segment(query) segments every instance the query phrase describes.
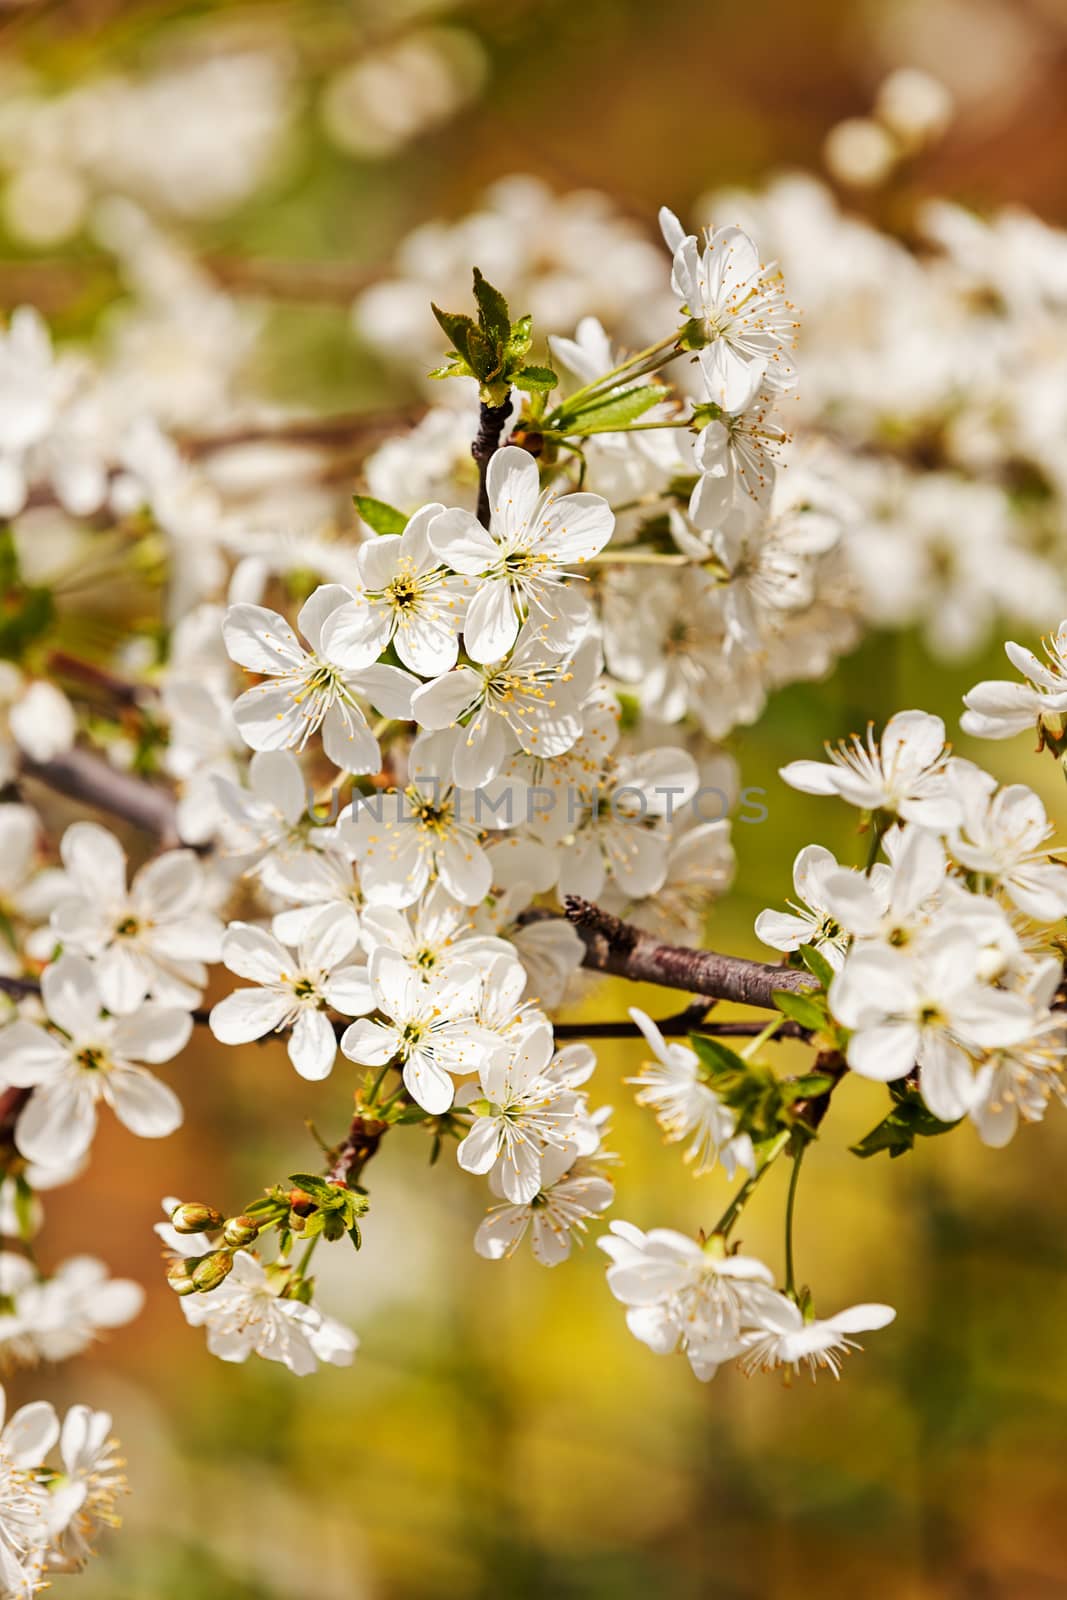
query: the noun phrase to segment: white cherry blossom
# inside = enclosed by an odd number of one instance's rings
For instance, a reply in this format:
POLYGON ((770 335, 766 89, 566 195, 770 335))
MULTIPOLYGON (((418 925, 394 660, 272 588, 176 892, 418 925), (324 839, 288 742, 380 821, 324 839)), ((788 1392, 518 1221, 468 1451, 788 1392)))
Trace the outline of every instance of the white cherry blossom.
POLYGON ((698 1056, 688 1045, 665 1039, 654 1021, 639 1009, 630 1007, 630 1015, 653 1051, 654 1061, 644 1063, 638 1076, 627 1081, 638 1086, 637 1104, 650 1107, 670 1144, 692 1139, 683 1159, 692 1165, 695 1177, 710 1172, 720 1160, 728 1177, 732 1178, 739 1167, 754 1176, 755 1154, 749 1134, 737 1132, 736 1117, 704 1079, 698 1056))
POLYGON ((891 1306, 879 1304, 855 1305, 827 1319, 806 1319, 795 1301, 784 1295, 776 1295, 761 1308, 762 1326, 744 1335, 744 1350, 739 1365, 746 1372, 783 1366, 798 1372, 805 1365, 814 1379, 819 1369, 828 1370, 836 1378, 840 1377, 842 1359, 852 1350, 861 1348, 850 1336, 856 1333, 884 1328, 894 1320, 896 1313, 891 1306))
POLYGON ((794 761, 780 771, 785 782, 805 793, 838 796, 866 811, 883 811, 926 827, 941 829, 953 826, 959 819, 960 807, 944 780, 948 756, 942 719, 920 711, 903 711, 891 717, 877 742, 871 726, 865 744, 854 734, 850 742, 827 748, 828 762, 794 761))
POLYGON ((797 900, 788 902, 792 909, 789 913, 766 909, 757 916, 755 926, 756 935, 770 947, 783 952, 791 952, 809 944, 823 955, 832 967, 839 970, 843 963, 848 942, 847 933, 832 909, 827 891, 827 883, 841 874, 842 869, 833 854, 823 846, 809 845, 800 850, 794 862, 793 881, 797 900))
POLYGON ((67 1259, 49 1278, 42 1278, 26 1258, 6 1253, 0 1255, 0 1290, 11 1302, 11 1309, 0 1315, 0 1360, 8 1358, 27 1365, 40 1361, 58 1362, 78 1354, 92 1343, 99 1331, 122 1326, 138 1315, 144 1303, 144 1291, 136 1281, 110 1277, 103 1263, 88 1255, 67 1259))
POLYGON ((1049 858, 1047 845, 1054 832, 1040 797, 1024 784, 1012 784, 998 789, 995 779, 969 762, 955 761, 949 777, 962 808, 962 824, 948 836, 954 858, 983 883, 1001 888, 1015 907, 1039 921, 1052 923, 1067 915, 1067 867, 1049 858))
POLYGON ((273 1031, 288 1030, 287 1049, 292 1065, 301 1076, 314 1081, 330 1075, 336 1056, 337 1040, 327 1007, 351 1017, 370 1011, 375 1001, 365 967, 352 959, 357 949, 359 928, 343 910, 335 907, 321 911, 307 926, 296 950, 285 946, 267 930, 239 922, 231 924, 223 940, 222 959, 229 969, 257 986, 237 990, 216 1004, 210 1015, 211 1030, 222 1043, 234 1045, 258 1039, 273 1031))
POLYGON ((903 1078, 918 1067, 920 1089, 930 1112, 943 1121, 956 1121, 984 1096, 983 1069, 975 1070, 971 1052, 1017 1043, 1026 1037, 1033 1025, 1032 1010, 1024 998, 979 982, 979 947, 971 930, 959 924, 931 930, 927 938, 904 951, 878 946, 862 946, 853 951, 831 986, 829 998, 832 1014, 853 1032, 847 1048, 848 1066, 862 1076, 888 1082, 903 1078))
POLYGON ((410 781, 403 791, 379 794, 363 799, 356 797, 338 821, 338 837, 358 861, 363 892, 373 903, 403 908, 415 904, 431 883, 439 882, 448 894, 464 905, 475 906, 487 895, 492 881, 492 867, 480 841, 483 828, 502 826, 498 815, 476 794, 454 787, 448 778, 442 735, 428 735, 416 741, 409 754, 410 781))
POLYGON ((182 1298, 180 1305, 189 1324, 206 1328, 208 1350, 224 1362, 242 1363, 252 1354, 283 1364, 298 1377, 315 1372, 320 1362, 338 1366, 351 1366, 359 1342, 354 1333, 314 1304, 283 1296, 286 1277, 270 1273, 253 1254, 243 1250, 235 1252, 232 1270, 219 1286, 208 1292, 182 1298))
POLYGON ((553 1038, 550 1026, 536 1024, 523 1030, 513 1042, 510 1054, 499 1052, 479 1064, 479 1083, 464 1090, 456 1099, 474 1114, 473 1126, 457 1149, 457 1160, 464 1170, 477 1174, 497 1173, 503 1195, 514 1204, 528 1204, 541 1189, 543 1156, 547 1150, 569 1147, 577 1154, 589 1154, 599 1141, 599 1134, 586 1116, 575 1086, 591 1074, 596 1061, 588 1047, 576 1046, 553 1062, 553 1038))
MULTIPOLYGON (((614 1186, 595 1167, 595 1156, 575 1157, 568 1146, 546 1148, 541 1157, 541 1189, 527 1202, 493 1206, 477 1229, 474 1243, 478 1254, 493 1261, 507 1258, 515 1253, 528 1231, 532 1231, 532 1247, 535 1258, 543 1265, 554 1266, 569 1258, 573 1241, 582 1239, 591 1218, 605 1211, 614 1199, 614 1186)), ((494 1173, 489 1180, 495 1191, 499 1186, 494 1173)))
POLYGON ((656 1228, 645 1233, 625 1221, 616 1221, 597 1242, 612 1260, 607 1272, 608 1285, 615 1297, 628 1307, 626 1322, 632 1334, 660 1355, 684 1350, 696 1377, 704 1382, 713 1377, 719 1365, 743 1352, 745 1333, 761 1323, 763 1311, 774 1295, 772 1274, 760 1260, 736 1254, 730 1255, 701 1247, 694 1239, 670 1229, 656 1228))
POLYGON ((368 701, 386 716, 406 717, 410 712, 410 696, 417 683, 409 674, 388 665, 370 665, 357 672, 338 666, 325 655, 322 643, 323 630, 331 617, 353 597, 341 584, 321 585, 303 605, 296 623, 311 647, 305 649, 285 618, 263 607, 242 603, 229 608, 223 626, 227 648, 234 661, 264 679, 241 695, 234 707, 234 717, 245 741, 255 750, 304 749, 311 737, 321 732, 324 753, 340 770, 359 773, 376 772, 380 766, 379 744, 367 721, 361 702, 368 701))
POLYGON ((0 1080, 33 1090, 14 1127, 18 1149, 31 1160, 51 1164, 77 1161, 90 1146, 96 1129, 98 1104, 103 1100, 130 1131, 143 1138, 164 1138, 182 1123, 182 1108, 174 1092, 138 1063, 158 1064, 170 1060, 184 1048, 193 1027, 187 1012, 146 1001, 135 1013, 117 1016, 102 1015, 105 998, 96 967, 80 955, 66 954, 44 971, 41 982, 44 1009, 56 1032, 19 1019, 0 1032, 0 1080))
POLYGON ((373 665, 392 642, 403 665, 423 677, 433 677, 449 670, 457 662, 459 630, 463 624, 468 589, 463 579, 448 575, 430 538, 435 521, 445 508, 432 502, 415 513, 401 535, 385 535, 366 541, 358 551, 360 587, 325 620, 321 636, 323 653, 340 667, 354 672, 373 665))
POLYGON ((1009 659, 1025 679, 1022 683, 1007 680, 987 680, 978 684, 964 696, 965 711, 959 722, 963 731, 979 738, 1002 739, 1044 724, 1056 738, 1061 736, 1067 711, 1067 623, 1065 619, 1053 635, 1043 640, 1045 663, 1024 646, 1009 641, 1004 648, 1009 659))
POLYGON ((526 624, 507 659, 479 667, 461 666, 422 686, 412 698, 412 715, 420 726, 431 731, 450 730, 451 774, 457 785, 473 790, 497 777, 509 756, 517 750, 548 759, 570 750, 582 731, 582 706, 596 673, 598 653, 594 644, 583 646, 573 656, 555 654, 548 646, 543 630, 526 624))
POLYGON ((60 898, 52 914, 52 927, 65 948, 92 957, 104 1003, 114 1012, 131 1012, 147 997, 164 1004, 194 1008, 207 980, 207 963, 217 960, 223 928, 218 916, 205 908, 205 876, 195 854, 189 850, 165 851, 136 872, 127 890, 125 853, 115 836, 95 822, 74 822, 64 834, 59 848, 67 875, 69 892, 60 898))
POLYGON ((384 1020, 359 1020, 350 1025, 341 1039, 341 1050, 352 1060, 371 1067, 383 1067, 394 1061, 401 1067, 405 1087, 416 1103, 435 1116, 449 1109, 456 1093, 452 1075, 472 1072, 491 1056, 505 1053, 501 1039, 474 1019, 480 984, 478 971, 457 966, 425 983, 398 951, 379 946, 370 959, 369 971, 374 1007, 384 1020))
POLYGON ((537 463, 525 450, 509 445, 495 452, 489 464, 487 482, 492 519, 487 530, 469 513, 455 508, 438 514, 429 525, 429 540, 436 554, 449 568, 471 580, 470 597, 464 621, 464 645, 473 662, 497 662, 511 651, 525 615, 542 629, 552 650, 572 650, 589 615, 588 603, 564 581, 566 567, 585 563, 598 554, 611 537, 615 519, 604 498, 586 493, 560 495, 552 488, 542 491, 537 463))
POLYGON ((700 352, 700 364, 709 395, 728 411, 738 411, 751 391, 753 364, 758 364, 777 385, 790 381, 791 373, 786 352, 796 329, 795 313, 783 294, 780 278, 761 262, 755 243, 739 226, 718 227, 707 233, 702 250, 695 236, 685 234, 677 218, 664 207, 659 218, 666 243, 673 253, 672 285, 686 315, 700 322, 707 343, 700 352))

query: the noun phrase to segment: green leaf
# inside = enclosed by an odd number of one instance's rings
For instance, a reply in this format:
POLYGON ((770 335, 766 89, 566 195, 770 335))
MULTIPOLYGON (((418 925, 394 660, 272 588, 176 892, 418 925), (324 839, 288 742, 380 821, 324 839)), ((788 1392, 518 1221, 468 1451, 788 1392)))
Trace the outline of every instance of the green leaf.
POLYGON ((798 952, 805 966, 819 981, 823 988, 828 990, 835 976, 835 971, 826 958, 810 944, 801 945, 798 952))
POLYGON ((402 533, 409 520, 405 514, 387 503, 372 497, 357 494, 352 497, 359 516, 379 535, 394 535, 402 533))
POLYGON ((362 1238, 361 1231, 357 1222, 353 1222, 348 1231, 348 1235, 357 1251, 361 1248, 362 1242, 362 1238))
POLYGON ((325 1210, 336 1210, 346 1205, 347 1191, 343 1188, 329 1182, 318 1175, 304 1174, 289 1175, 288 1180, 293 1186, 302 1190, 320 1207, 325 1210))
POLYGON ((512 324, 505 352, 508 365, 515 365, 526 356, 532 345, 533 333, 532 318, 528 313, 512 324))
POLYGON ((558 377, 551 368, 539 366, 526 366, 511 374, 512 381, 516 387, 528 393, 548 393, 558 385, 558 377))
POLYGON ((891 1091, 896 1104, 893 1110, 862 1139, 851 1147, 851 1152, 864 1160, 885 1150, 892 1160, 912 1150, 917 1137, 934 1137, 948 1132, 959 1125, 959 1121, 942 1122, 930 1113, 916 1090, 893 1085, 891 1091))
POLYGON ((818 1032, 827 1026, 827 1018, 824 1010, 814 999, 791 991, 775 991, 772 995, 773 1003, 779 1011, 802 1027, 818 1032))
POLYGON ((474 294, 479 310, 479 319, 482 329, 490 341, 502 351, 511 338, 511 320, 508 304, 503 294, 488 282, 476 266, 473 272, 474 294))
POLYGON ((749 1063, 735 1052, 715 1038, 691 1032, 688 1039, 701 1062, 713 1077, 726 1073, 748 1073, 749 1063))
POLYGON ((559 427, 562 432, 598 433, 615 431, 632 423, 664 398, 663 390, 652 384, 639 384, 614 392, 581 406, 575 411, 569 410, 565 401, 561 407, 559 427))
POLYGON ((470 364, 469 345, 471 336, 479 332, 472 318, 464 314, 446 312, 431 302, 431 308, 434 316, 459 356, 470 364))
POLYGON ((797 1078, 783 1086, 783 1092, 788 1094, 789 1100, 817 1098, 824 1094, 832 1087, 836 1080, 827 1074, 813 1073, 797 1078))

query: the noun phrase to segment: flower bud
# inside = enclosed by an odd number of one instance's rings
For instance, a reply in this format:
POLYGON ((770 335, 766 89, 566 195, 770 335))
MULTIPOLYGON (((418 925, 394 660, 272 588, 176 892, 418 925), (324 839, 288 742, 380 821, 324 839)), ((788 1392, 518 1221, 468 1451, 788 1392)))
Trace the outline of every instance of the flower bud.
POLYGON ((311 1214, 316 1208, 316 1203, 312 1196, 302 1189, 295 1187, 288 1192, 289 1205, 294 1213, 300 1217, 305 1217, 311 1214))
POLYGON ((218 1287, 229 1274, 233 1266, 233 1256, 229 1250, 222 1249, 210 1253, 198 1259, 192 1270, 192 1281, 199 1292, 208 1292, 218 1287))
POLYGON ((191 1274, 191 1270, 198 1262, 199 1258, 189 1258, 175 1261, 168 1267, 166 1275, 169 1286, 180 1296, 185 1296, 197 1292, 197 1286, 191 1274))
POLYGON ((259 1227, 254 1219, 243 1214, 227 1219, 223 1231, 223 1239, 226 1245, 236 1248, 242 1248, 254 1242, 258 1236, 259 1227))
POLYGON ((170 1218, 172 1226, 180 1233, 189 1234, 215 1230, 223 1226, 224 1219, 222 1214, 212 1207, 197 1203, 186 1203, 176 1207, 170 1218))

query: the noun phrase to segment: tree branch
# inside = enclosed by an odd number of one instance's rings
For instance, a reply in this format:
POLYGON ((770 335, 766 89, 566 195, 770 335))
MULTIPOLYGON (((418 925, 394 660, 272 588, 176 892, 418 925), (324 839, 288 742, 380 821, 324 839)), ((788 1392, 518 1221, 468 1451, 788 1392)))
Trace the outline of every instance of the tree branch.
POLYGON ((251 422, 213 433, 177 435, 177 442, 185 455, 194 459, 232 448, 261 443, 301 445, 323 448, 350 448, 356 445, 373 447, 396 433, 413 428, 425 414, 427 407, 414 405, 380 412, 343 413, 298 417, 272 422, 251 422))
POLYGON ((326 1175, 327 1181, 353 1186, 360 1176, 364 1167, 376 1153, 389 1124, 364 1116, 357 1110, 353 1117, 346 1138, 336 1150, 329 1170, 326 1175))
POLYGON ((479 468, 479 484, 476 516, 484 527, 489 528, 491 514, 488 495, 487 476, 489 463, 500 445, 501 434, 513 407, 510 396, 500 406, 492 406, 483 401, 480 405, 479 429, 471 448, 471 454, 479 468))
POLYGON ((806 971, 723 955, 716 952, 669 945, 578 896, 565 897, 566 914, 586 946, 583 966, 602 972, 727 1001, 773 1009, 775 991, 801 991, 817 986, 815 978, 806 971))
POLYGON ((60 794, 125 821, 157 837, 165 849, 181 844, 176 821, 175 799, 170 790, 115 768, 103 758, 84 748, 77 747, 46 762, 37 762, 24 756, 20 767, 24 774, 60 794))

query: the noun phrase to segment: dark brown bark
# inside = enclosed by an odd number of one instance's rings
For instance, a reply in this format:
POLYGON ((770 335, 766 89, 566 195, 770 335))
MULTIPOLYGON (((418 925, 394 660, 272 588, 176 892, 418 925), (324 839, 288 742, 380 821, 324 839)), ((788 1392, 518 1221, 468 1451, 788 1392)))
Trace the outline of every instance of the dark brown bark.
POLYGON ((598 971, 718 999, 772 1009, 775 990, 797 992, 816 987, 816 980, 806 971, 723 955, 712 951, 670 945, 594 905, 573 895, 565 900, 567 916, 587 946, 583 965, 598 971))

